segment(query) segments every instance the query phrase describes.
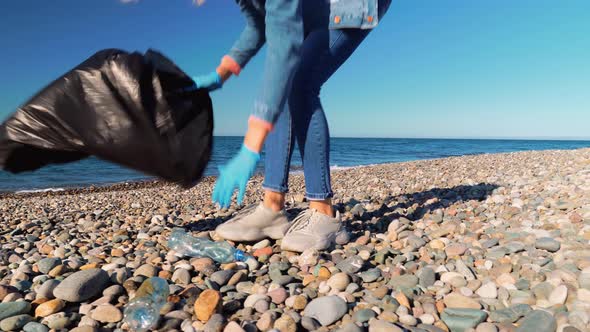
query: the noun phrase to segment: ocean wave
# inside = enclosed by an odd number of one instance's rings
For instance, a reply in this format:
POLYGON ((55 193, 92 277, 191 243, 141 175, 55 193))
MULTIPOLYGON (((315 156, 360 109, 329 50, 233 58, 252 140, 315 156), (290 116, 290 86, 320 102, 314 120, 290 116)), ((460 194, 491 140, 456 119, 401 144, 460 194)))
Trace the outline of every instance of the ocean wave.
MULTIPOLYGON (((362 164, 364 165, 347 166, 331 165, 330 168, 331 171, 338 171, 352 169, 363 167, 371 166, 375 166, 379 164, 362 164)), ((299 166, 293 166, 295 167, 291 167, 290 174, 303 174, 304 172, 303 167, 299 166)))
POLYGON ((333 165, 329 167, 331 168, 330 169, 334 171, 341 170, 345 170, 355 168, 361 166, 345 166, 333 165))
POLYGON ((63 191, 66 189, 64 188, 48 188, 44 189, 37 189, 25 190, 21 190, 14 192, 17 194, 38 193, 47 192, 58 192, 63 191))

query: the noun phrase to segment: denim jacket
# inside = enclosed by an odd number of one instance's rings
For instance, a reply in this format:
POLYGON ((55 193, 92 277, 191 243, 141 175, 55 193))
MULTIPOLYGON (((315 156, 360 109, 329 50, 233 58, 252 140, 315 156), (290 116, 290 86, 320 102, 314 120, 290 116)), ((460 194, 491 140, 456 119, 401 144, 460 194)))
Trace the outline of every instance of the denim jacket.
POLYGON ((330 21, 329 25, 330 29, 348 28, 372 29, 378 24, 378 10, 377 6, 378 0, 330 0, 330 21))
MULTIPOLYGON (((304 0, 236 0, 246 20, 246 25, 240 36, 229 51, 228 56, 235 61, 241 71, 266 42, 267 48, 262 85, 254 104, 253 117, 264 121, 272 126, 285 106, 291 87, 292 80, 300 58, 300 51, 304 38, 304 19, 302 15, 302 4, 304 0)), ((332 29, 345 28, 371 29, 377 24, 377 0, 330 0, 330 22, 329 27, 332 29)), ((315 1, 327 1, 325 0, 314 0, 306 3, 311 5, 315 1)))

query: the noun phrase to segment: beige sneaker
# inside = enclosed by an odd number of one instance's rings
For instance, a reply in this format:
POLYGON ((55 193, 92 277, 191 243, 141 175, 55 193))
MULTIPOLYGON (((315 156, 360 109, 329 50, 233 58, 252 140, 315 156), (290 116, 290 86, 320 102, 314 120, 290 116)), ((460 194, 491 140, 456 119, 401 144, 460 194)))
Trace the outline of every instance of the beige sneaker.
POLYGON ((281 249, 296 252, 302 252, 310 248, 314 248, 318 250, 323 250, 327 249, 334 243, 336 238, 344 229, 342 225, 340 214, 336 210, 336 217, 333 218, 324 214, 320 213, 313 209, 307 209, 299 214, 295 219, 281 242, 281 249))
POLYGON ((258 241, 266 238, 277 239, 282 239, 289 227, 288 217, 285 210, 277 212, 264 206, 262 202, 260 204, 245 209, 236 216, 228 221, 218 226, 215 231, 221 237, 227 240, 239 242, 245 242, 258 241))

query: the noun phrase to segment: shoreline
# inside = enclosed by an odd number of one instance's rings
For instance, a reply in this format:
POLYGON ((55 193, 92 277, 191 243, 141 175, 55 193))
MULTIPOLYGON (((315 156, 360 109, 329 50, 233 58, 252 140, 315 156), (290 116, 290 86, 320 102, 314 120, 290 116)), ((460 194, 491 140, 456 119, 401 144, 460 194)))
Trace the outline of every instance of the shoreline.
MULTIPOLYGON (((26 197, 50 194, 60 194, 67 195, 80 193, 114 191, 122 191, 147 188, 151 188, 174 185, 174 183, 169 182, 153 177, 140 180, 134 180, 115 182, 109 182, 85 185, 75 185, 59 187, 54 187, 39 189, 21 189, 13 191, 5 190, 0 190, 0 198, 13 196, 26 197)), ((378 164, 374 164, 350 166, 341 166, 337 165, 331 166, 331 172, 335 172, 349 169, 375 166, 389 164, 391 163, 382 163, 378 164)), ((212 181, 218 177, 215 175, 202 176, 201 181, 212 181)), ((290 171, 290 175, 298 175, 303 174, 303 169, 298 168, 290 171)), ((254 176, 260 176, 263 174, 257 174, 254 176)))
MULTIPOLYGON (((53 188, 37 189, 25 189, 13 191, 0 191, 0 199, 15 197, 21 198, 45 196, 66 195, 84 194, 106 192, 135 190, 142 189, 168 187, 168 186, 175 187, 175 184, 156 178, 147 178, 143 180, 136 180, 113 183, 107 183, 78 186, 69 186, 53 188)), ((574 151, 590 149, 590 148, 580 148, 576 149, 567 149, 537 150, 506 152, 492 153, 470 154, 427 159, 420 159, 396 162, 388 162, 364 165, 348 166, 341 166, 337 165, 331 166, 331 173, 345 171, 353 169, 362 169, 392 165, 398 165, 407 163, 426 162, 456 158, 462 158, 478 156, 495 155, 509 155, 522 153, 539 152, 545 152, 574 151)), ((212 175, 202 177, 199 183, 213 183, 218 176, 212 175)), ((298 169, 290 171, 290 177, 295 176, 303 176, 303 169, 298 169)), ((252 179, 260 178, 263 174, 256 174, 252 179)))

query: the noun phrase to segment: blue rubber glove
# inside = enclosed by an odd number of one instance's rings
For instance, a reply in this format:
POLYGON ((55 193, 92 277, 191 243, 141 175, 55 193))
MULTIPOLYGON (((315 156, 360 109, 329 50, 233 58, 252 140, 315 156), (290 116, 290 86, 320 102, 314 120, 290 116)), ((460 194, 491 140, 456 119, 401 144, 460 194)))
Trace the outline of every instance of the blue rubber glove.
POLYGON ((208 74, 194 77, 193 76, 193 80, 197 89, 201 89, 202 88, 211 91, 216 90, 222 87, 223 83, 221 78, 217 71, 214 71, 208 74))
POLYGON ((243 144, 239 153, 230 160, 226 165, 219 168, 220 174, 215 185, 212 196, 213 202, 218 203, 223 208, 228 208, 231 203, 231 198, 235 189, 238 188, 237 204, 241 205, 245 194, 247 183, 254 173, 257 164, 260 159, 260 154, 251 150, 243 144))

